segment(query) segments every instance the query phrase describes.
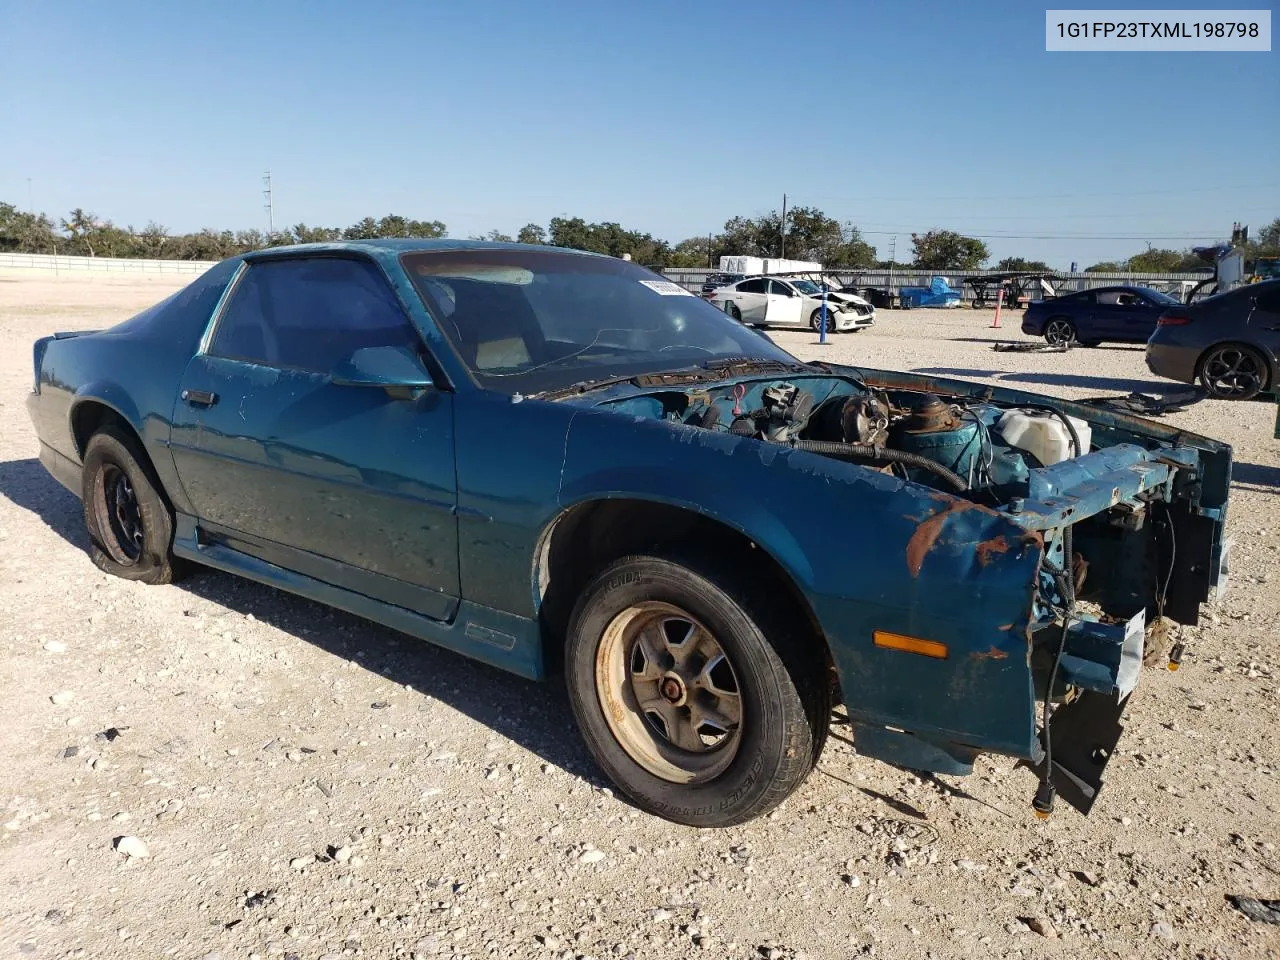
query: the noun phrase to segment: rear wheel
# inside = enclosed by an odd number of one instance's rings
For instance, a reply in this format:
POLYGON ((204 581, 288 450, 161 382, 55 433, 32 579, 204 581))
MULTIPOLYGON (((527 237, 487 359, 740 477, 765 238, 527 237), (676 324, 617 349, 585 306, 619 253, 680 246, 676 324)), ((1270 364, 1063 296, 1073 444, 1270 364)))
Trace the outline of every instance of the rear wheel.
POLYGON ((1267 367, 1264 359, 1257 351, 1243 345, 1227 344, 1212 348, 1200 362, 1199 378, 1204 389, 1211 395, 1218 398, 1240 400, 1252 400, 1267 386, 1267 367))
POLYGON ((1075 342, 1077 334, 1074 324, 1069 320, 1060 317, 1051 319, 1046 323, 1044 334, 1046 341, 1052 345, 1070 344, 1075 342))
POLYGON ((793 619, 756 605, 763 592, 730 568, 651 556, 629 556, 614 563, 595 578, 578 601, 565 642, 567 683, 574 714, 591 754, 619 788, 641 808, 682 824, 717 828, 743 822, 767 812, 794 791, 814 767, 826 736, 830 699, 823 658, 792 626, 793 619))
POLYGON ((741 321, 742 319, 741 312, 736 303, 729 301, 727 308, 727 312, 734 320, 741 321))
POLYGON ((159 484, 133 437, 115 427, 108 426, 93 435, 87 444, 84 457, 82 496, 92 561, 100 570, 123 578, 153 584, 171 583, 179 569, 171 551, 173 535, 173 516, 159 489, 159 484))

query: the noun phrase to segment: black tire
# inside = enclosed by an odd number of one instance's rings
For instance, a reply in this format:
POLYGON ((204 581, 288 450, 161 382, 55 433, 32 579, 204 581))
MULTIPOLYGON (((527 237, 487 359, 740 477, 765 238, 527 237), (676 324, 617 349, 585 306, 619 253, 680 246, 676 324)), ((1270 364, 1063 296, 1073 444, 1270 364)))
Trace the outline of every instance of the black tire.
MULTIPOLYGON (((697 827, 724 827, 745 822, 770 810, 792 793, 811 772, 826 741, 831 695, 825 655, 797 629, 801 616, 763 602, 778 592, 719 562, 630 555, 611 564, 588 585, 577 602, 566 637, 566 681, 574 715, 590 752, 616 786, 640 808, 673 821, 697 827), (691 623, 689 636, 708 637, 729 665, 739 721, 720 744, 697 747, 702 753, 680 749, 653 721, 654 712, 640 709, 635 679, 650 668, 647 655, 636 666, 640 640, 620 640, 642 610, 657 607, 664 638, 670 621, 691 623), (621 647, 621 667, 610 671, 611 651, 621 647), (679 776, 693 770, 682 783, 679 776)), ((669 678, 682 670, 677 662, 652 661, 661 678, 654 687, 666 701, 657 705, 688 716, 688 704, 707 692, 690 682, 675 699, 668 693, 669 678)), ((711 677, 714 657, 696 668, 711 677)), ((662 656, 675 647, 667 640, 662 656)))
POLYGON ((730 301, 728 304, 728 314, 735 320, 741 322, 742 318, 740 310, 734 302, 730 301))
MULTIPOLYGON (((820 333, 822 328, 822 311, 820 307, 813 311, 810 318, 812 329, 816 332, 820 333)), ((837 332, 832 311, 828 310, 827 315, 827 333, 832 334, 837 332)))
POLYGON ((1210 396, 1221 399, 1252 400, 1266 388, 1268 383, 1268 368, 1265 359, 1256 349, 1240 344, 1229 343, 1213 346, 1203 355, 1197 366, 1197 376, 1203 388, 1210 396))
POLYGON ((151 584, 166 584, 180 578, 183 566, 171 554, 174 529, 173 515, 149 462, 133 437, 117 427, 108 425, 89 438, 84 457, 82 498, 93 564, 105 572, 125 579, 151 584))
POLYGON ((1077 340, 1077 331, 1073 322, 1063 317, 1052 317, 1045 323, 1044 334, 1046 342, 1052 345, 1059 345, 1063 343, 1074 344, 1077 340))

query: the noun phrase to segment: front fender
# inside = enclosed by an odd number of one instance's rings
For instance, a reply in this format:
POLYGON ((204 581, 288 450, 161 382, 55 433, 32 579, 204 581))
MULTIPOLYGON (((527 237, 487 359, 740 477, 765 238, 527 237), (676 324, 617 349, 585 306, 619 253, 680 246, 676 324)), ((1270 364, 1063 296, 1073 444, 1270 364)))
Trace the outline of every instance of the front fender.
POLYGON ((1029 659, 1031 600, 1043 552, 1040 540, 993 510, 863 467, 751 439, 642 418, 621 424, 617 415, 584 410, 572 419, 564 453, 559 500, 562 507, 600 497, 636 497, 685 506, 737 529, 776 559, 792 578, 817 617, 836 666, 850 714, 860 722, 894 726, 942 741, 1026 756, 1035 754, 1034 698, 1029 659), (876 634, 914 637, 942 645, 943 657, 921 656, 876 643, 876 634))

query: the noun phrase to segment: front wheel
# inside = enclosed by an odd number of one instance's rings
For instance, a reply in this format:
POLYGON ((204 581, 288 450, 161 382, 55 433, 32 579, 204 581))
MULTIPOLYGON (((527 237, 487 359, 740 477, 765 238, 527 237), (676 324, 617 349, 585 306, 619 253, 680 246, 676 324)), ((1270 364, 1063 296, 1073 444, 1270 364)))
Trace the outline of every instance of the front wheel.
POLYGON ((1199 378, 1204 389, 1212 396, 1223 399, 1252 400, 1266 387, 1267 371, 1265 360, 1257 351, 1242 345, 1227 344, 1213 348, 1205 356, 1200 365, 1199 378))
POLYGON ((1052 345, 1071 344, 1075 342, 1077 334, 1074 324, 1065 318, 1054 318, 1049 320, 1045 327, 1044 335, 1047 342, 1052 345))
MULTIPOLYGON (((811 325, 814 331, 820 333, 822 329, 822 308, 817 308, 811 315, 811 325)), ((833 311, 827 310, 826 327, 828 333, 836 333, 833 311)))
POLYGON ((122 578, 152 584, 171 583, 181 571, 180 563, 172 556, 173 518, 143 453, 131 436, 111 427, 106 427, 93 435, 87 444, 84 457, 82 497, 92 560, 99 569, 122 578))
POLYGON ((796 636, 791 618, 775 616, 752 600, 765 592, 728 567, 634 555, 614 562, 594 579, 577 602, 566 640, 566 675, 572 709, 590 752, 620 790, 641 808, 679 823, 701 827, 723 827, 745 822, 770 810, 794 791, 809 774, 825 741, 830 703, 822 657, 804 637, 796 636))

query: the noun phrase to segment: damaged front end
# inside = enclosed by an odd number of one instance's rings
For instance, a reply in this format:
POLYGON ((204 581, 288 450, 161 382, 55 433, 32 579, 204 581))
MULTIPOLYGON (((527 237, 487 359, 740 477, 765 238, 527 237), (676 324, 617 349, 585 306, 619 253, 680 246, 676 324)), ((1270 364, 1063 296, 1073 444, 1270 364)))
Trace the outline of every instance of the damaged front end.
POLYGON ((818 364, 776 379, 727 370, 724 382, 682 386, 680 378, 658 375, 630 382, 640 389, 602 402, 617 413, 664 420, 761 443, 761 457, 776 449, 797 470, 804 454, 835 458, 901 481, 871 485, 863 495, 874 507, 849 505, 847 518, 831 518, 819 504, 788 514, 798 540, 803 525, 828 525, 835 542, 809 551, 816 564, 809 597, 828 644, 859 753, 910 769, 964 775, 981 752, 1011 755, 1041 775, 1037 809, 1046 813, 1055 793, 1086 814, 1098 797, 1104 768, 1122 732, 1121 719, 1145 662, 1178 665, 1182 645, 1159 650, 1172 624, 1197 624, 1201 603, 1224 590, 1228 544, 1223 541, 1232 451, 1224 444, 1128 415, 1032 394, 955 381, 818 364))
MULTIPOLYGON (((1224 538, 1232 453, 1227 445, 1134 417, 1025 393, 903 374, 860 371, 866 385, 892 398, 908 397, 921 390, 944 397, 950 410, 1000 410, 995 433, 1019 409, 1060 421, 1076 445, 1065 457, 1046 463, 1022 450, 1027 473, 1003 482, 993 473, 991 508, 1043 545, 1026 627, 1029 668, 1035 696, 1043 705, 1037 739, 1029 751, 1014 753, 1042 779, 1034 807, 1046 816, 1056 793, 1084 814, 1089 812, 1101 789, 1103 771, 1123 731, 1121 720, 1145 662, 1178 669, 1183 644, 1169 641, 1172 624, 1196 625, 1202 603, 1225 592, 1230 544, 1224 538)), ((880 732, 872 735, 872 751, 893 763, 902 752, 902 732, 894 745, 880 732)), ((858 736, 859 752, 866 752, 866 737, 858 736)), ((961 764, 951 763, 950 772, 966 772, 961 764)), ((954 758, 958 744, 952 741, 946 751, 954 758)), ((994 549, 979 542, 974 551, 994 549)))

